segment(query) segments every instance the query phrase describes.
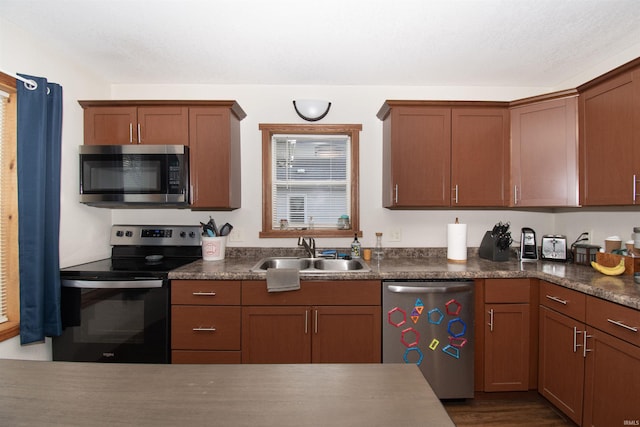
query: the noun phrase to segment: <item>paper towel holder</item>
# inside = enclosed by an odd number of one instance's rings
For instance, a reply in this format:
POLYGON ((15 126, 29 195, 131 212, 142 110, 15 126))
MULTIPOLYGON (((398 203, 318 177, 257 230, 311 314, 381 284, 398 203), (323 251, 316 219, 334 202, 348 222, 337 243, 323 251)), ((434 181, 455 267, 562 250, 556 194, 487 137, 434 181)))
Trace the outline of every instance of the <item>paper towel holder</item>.
MULTIPOLYGON (((466 228, 464 228, 465 232, 464 238, 462 243, 461 243, 464 248, 464 255, 460 256, 452 247, 451 236, 450 237, 451 230, 449 229, 457 225, 459 226, 459 219, 457 216, 454 224, 449 224, 448 229, 448 234, 447 241, 448 239, 447 258, 447 263, 454 263, 463 264, 467 262, 467 258, 466 235, 466 228)), ((459 247, 455 249, 460 249, 459 247)))

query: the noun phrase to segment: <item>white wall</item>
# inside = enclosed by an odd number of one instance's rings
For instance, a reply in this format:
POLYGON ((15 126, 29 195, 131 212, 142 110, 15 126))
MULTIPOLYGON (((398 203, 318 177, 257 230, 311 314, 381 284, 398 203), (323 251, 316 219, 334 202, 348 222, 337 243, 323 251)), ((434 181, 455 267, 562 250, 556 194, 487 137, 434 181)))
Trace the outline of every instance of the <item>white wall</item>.
MULTIPOLYGON (((469 226, 468 246, 477 246, 486 230, 499 221, 511 221, 514 238, 519 238, 519 228, 530 225, 540 235, 547 233, 564 233, 571 240, 584 230, 594 231, 596 243, 600 243, 608 235, 617 234, 626 239, 634 226, 640 226, 640 218, 637 209, 621 211, 589 211, 573 210, 560 213, 504 210, 445 210, 391 211, 381 207, 382 124, 375 115, 385 99, 498 100, 511 100, 575 86, 640 55, 640 44, 636 49, 622 52, 594 70, 581 70, 576 79, 556 88, 426 87, 391 86, 375 87, 343 86, 169 85, 109 85, 84 64, 83 58, 71 58, 0 18, 0 69, 10 73, 25 73, 45 77, 62 85, 64 90, 60 250, 62 267, 109 256, 108 226, 119 223, 196 224, 213 214, 219 223, 229 222, 242 232, 243 240, 229 243, 233 246, 295 246, 295 239, 258 239, 261 223, 261 141, 258 123, 303 123, 293 110, 292 100, 299 98, 324 98, 333 102, 332 109, 322 123, 361 123, 363 127, 360 142, 361 174, 360 178, 361 226, 364 232, 363 245, 373 245, 375 231, 383 231, 386 246, 405 247, 444 247, 446 243, 446 225, 458 217, 469 226), (248 115, 241 123, 242 141, 242 208, 232 212, 192 212, 188 210, 111 210, 87 207, 78 203, 77 148, 82 142, 82 110, 76 101, 84 99, 236 99, 248 115), (396 227, 402 231, 402 241, 388 242, 390 231, 396 227)), ((50 343, 20 347, 17 338, 0 343, 0 357, 27 358, 50 358, 50 343)), ((319 247, 347 246, 349 239, 319 239, 319 247)))

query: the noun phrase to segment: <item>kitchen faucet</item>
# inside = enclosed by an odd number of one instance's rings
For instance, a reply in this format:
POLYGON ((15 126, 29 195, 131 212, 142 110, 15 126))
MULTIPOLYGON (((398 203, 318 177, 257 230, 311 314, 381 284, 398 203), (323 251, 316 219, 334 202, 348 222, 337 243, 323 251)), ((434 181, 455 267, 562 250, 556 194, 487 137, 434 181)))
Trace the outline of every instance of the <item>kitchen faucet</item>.
POLYGON ((298 240, 298 246, 303 246, 310 258, 315 258, 315 249, 316 251, 315 239, 311 237, 299 237, 298 240))

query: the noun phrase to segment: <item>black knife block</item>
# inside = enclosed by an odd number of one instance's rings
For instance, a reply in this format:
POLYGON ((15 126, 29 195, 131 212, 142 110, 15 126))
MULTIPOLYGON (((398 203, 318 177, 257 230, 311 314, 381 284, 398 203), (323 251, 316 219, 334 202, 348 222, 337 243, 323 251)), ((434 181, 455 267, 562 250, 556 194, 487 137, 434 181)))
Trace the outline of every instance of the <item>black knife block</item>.
POLYGON ((510 252, 509 248, 502 250, 498 248, 497 243, 497 236, 492 236, 492 231, 487 231, 484 236, 481 242, 479 249, 479 256, 482 258, 498 262, 508 261, 510 252))

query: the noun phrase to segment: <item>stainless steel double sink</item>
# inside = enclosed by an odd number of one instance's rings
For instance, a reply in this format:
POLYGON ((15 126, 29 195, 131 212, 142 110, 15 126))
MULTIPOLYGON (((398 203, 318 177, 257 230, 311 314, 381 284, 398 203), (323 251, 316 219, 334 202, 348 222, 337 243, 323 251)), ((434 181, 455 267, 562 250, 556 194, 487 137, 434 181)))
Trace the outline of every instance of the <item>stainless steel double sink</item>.
POLYGON ((308 274, 312 273, 316 274, 346 272, 370 272, 371 268, 366 263, 360 259, 353 259, 349 260, 341 259, 309 258, 287 257, 267 257, 262 259, 251 268, 250 272, 266 272, 267 269, 282 269, 286 268, 291 269, 297 269, 302 273, 308 274))

